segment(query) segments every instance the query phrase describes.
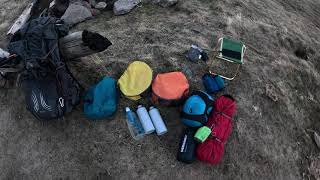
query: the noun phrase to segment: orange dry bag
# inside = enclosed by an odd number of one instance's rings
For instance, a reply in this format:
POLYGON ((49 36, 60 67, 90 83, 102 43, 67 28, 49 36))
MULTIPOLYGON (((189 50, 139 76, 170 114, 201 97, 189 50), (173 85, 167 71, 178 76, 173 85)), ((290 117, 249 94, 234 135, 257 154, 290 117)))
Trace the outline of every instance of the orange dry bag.
POLYGON ((181 72, 172 72, 168 73, 158 74, 154 80, 152 84, 152 99, 155 104, 168 105, 178 105, 182 103, 188 95, 189 91, 189 84, 187 79, 185 75, 181 72))

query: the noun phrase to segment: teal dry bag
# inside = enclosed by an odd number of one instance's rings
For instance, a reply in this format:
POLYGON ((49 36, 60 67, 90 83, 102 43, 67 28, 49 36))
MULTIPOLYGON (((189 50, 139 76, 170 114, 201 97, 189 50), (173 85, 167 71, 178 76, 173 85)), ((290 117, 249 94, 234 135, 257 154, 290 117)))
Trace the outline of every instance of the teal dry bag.
POLYGON ((117 108, 118 94, 116 85, 116 81, 112 78, 108 77, 104 77, 100 82, 92 87, 86 92, 84 100, 84 112, 87 118, 91 119, 92 120, 97 120, 106 118, 112 116, 115 112, 117 108))

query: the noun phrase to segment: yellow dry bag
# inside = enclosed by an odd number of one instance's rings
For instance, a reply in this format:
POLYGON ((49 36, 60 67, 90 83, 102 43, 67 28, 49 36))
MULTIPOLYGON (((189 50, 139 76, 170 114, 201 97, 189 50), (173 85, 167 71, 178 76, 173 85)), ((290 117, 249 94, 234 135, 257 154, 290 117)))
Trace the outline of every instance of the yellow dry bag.
POLYGON ((141 94, 148 89, 151 84, 152 80, 152 69, 145 63, 141 61, 134 61, 134 62, 130 64, 126 70, 122 75, 118 81, 119 86, 122 93, 128 98, 134 100, 138 100, 141 98, 140 94, 141 94))

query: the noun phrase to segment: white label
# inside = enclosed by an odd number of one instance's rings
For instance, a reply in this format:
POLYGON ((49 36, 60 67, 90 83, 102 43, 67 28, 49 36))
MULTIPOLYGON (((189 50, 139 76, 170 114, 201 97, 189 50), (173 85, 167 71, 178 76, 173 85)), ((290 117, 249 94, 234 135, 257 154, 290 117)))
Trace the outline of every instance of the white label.
POLYGON ((186 143, 187 139, 187 135, 185 135, 184 138, 180 151, 180 152, 184 152, 184 150, 186 143))

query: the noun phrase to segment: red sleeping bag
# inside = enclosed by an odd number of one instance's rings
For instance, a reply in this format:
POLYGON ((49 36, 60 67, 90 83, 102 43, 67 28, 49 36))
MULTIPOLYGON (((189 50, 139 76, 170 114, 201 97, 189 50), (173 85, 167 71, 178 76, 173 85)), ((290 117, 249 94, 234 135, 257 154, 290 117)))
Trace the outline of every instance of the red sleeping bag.
POLYGON ((217 99, 214 103, 214 112, 210 116, 206 125, 211 128, 212 132, 210 137, 203 143, 199 144, 196 150, 196 153, 199 160, 212 164, 218 164, 221 160, 223 156, 224 152, 224 143, 226 142, 232 131, 232 119, 235 114, 236 110, 236 102, 231 96, 227 95, 223 95, 217 99))

